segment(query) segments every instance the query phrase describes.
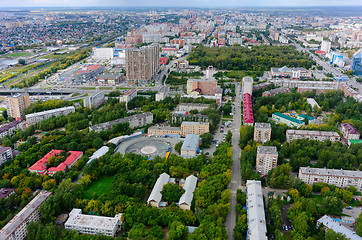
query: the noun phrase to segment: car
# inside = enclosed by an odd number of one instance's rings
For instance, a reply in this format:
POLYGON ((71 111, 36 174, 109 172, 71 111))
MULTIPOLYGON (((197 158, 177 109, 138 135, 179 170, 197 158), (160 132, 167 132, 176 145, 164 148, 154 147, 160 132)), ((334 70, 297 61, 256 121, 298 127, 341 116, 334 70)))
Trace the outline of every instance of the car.
POLYGON ((205 155, 208 156, 209 154, 209 152, 206 152, 205 155))

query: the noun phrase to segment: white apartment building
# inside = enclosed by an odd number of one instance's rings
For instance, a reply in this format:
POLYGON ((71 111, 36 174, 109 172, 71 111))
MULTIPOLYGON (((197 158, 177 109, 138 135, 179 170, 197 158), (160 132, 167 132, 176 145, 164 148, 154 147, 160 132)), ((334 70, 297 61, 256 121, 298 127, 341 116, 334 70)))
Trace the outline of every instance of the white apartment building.
POLYGON ((8 161, 8 160, 12 160, 13 156, 12 151, 13 150, 9 147, 0 146, 0 166, 4 163, 8 161))
POLYGON ((105 102, 104 92, 100 91, 92 94, 83 99, 84 107, 93 108, 91 107, 97 108, 105 102))
POLYGON ((257 150, 256 167, 256 171, 262 176, 263 176, 267 175, 269 171, 277 166, 278 155, 277 148, 274 146, 258 146, 257 150))
POLYGON ((21 240, 26 238, 27 232, 26 228, 29 223, 40 219, 39 206, 53 193, 45 191, 41 191, 38 195, 34 197, 32 201, 31 201, 17 214, 0 230, 0 240, 21 240))
POLYGON ((261 181, 251 180, 247 180, 246 186, 247 190, 247 201, 246 199, 247 207, 247 214, 248 234, 247 238, 250 240, 267 240, 267 232, 265 215, 263 197, 261 185, 261 181))
POLYGON ((66 107, 45 111, 29 114, 28 114, 25 116, 27 124, 32 125, 30 124, 35 124, 41 121, 49 118, 53 116, 66 116, 70 114, 75 112, 75 107, 73 106, 70 106, 66 107))
POLYGON ((93 51, 93 56, 95 60, 110 60, 114 58, 114 49, 112 48, 94 48, 93 51))
POLYGON ((91 235, 99 234, 109 236, 115 236, 118 229, 122 224, 121 219, 122 213, 117 214, 114 218, 108 217, 92 215, 88 215, 82 214, 82 210, 74 208, 70 213, 68 219, 65 224, 65 229, 74 230, 80 233, 85 234, 93 234, 91 235))
POLYGON ((129 89, 128 91, 123 94, 120 98, 120 102, 125 102, 126 104, 134 98, 137 97, 137 90, 135 89, 129 89))
POLYGON ((360 192, 362 189, 362 172, 360 171, 345 170, 337 169, 316 168, 304 167, 300 167, 299 172, 299 178, 307 184, 312 185, 315 183, 322 182, 333 185, 342 188, 351 186, 355 186, 360 192))
POLYGON ((270 141, 271 137, 271 133, 272 129, 271 128, 271 124, 269 123, 255 123, 254 134, 254 141, 265 143, 265 142, 270 141))
POLYGON ((254 78, 246 76, 248 77, 243 77, 242 82, 242 86, 243 96, 246 93, 250 93, 248 94, 252 95, 253 87, 253 79, 254 78))
POLYGON ((317 228, 322 224, 325 229, 330 229, 337 233, 340 233, 344 235, 347 239, 354 240, 362 240, 362 237, 358 236, 356 232, 354 232, 348 228, 344 226, 339 222, 336 221, 330 217, 326 215, 325 215, 317 221, 317 228))
POLYGON ((331 43, 332 42, 323 40, 321 44, 321 51, 324 51, 325 53, 329 53, 331 48, 331 43))
POLYGON ((288 143, 296 139, 305 139, 321 141, 328 141, 335 142, 340 141, 340 137, 338 133, 337 132, 323 131, 300 130, 299 130, 287 130, 286 133, 286 139, 288 143))

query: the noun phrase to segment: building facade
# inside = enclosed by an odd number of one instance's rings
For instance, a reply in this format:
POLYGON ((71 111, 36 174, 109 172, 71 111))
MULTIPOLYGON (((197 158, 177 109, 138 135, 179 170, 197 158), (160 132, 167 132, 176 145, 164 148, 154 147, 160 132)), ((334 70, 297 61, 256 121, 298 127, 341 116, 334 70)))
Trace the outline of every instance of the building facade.
POLYGON ((147 201, 148 204, 153 207, 159 207, 159 205, 162 199, 162 195, 161 192, 163 188, 163 186, 169 182, 170 176, 166 173, 162 173, 157 180, 153 188, 147 201))
POLYGON ((97 77, 97 80, 98 84, 103 85, 116 85, 120 83, 124 80, 125 76, 123 73, 103 73, 97 77))
POLYGON ((303 122, 305 121, 295 119, 295 118, 289 116, 278 112, 272 114, 272 121, 273 121, 280 124, 285 124, 290 127, 295 127, 299 128, 306 124, 303 122))
POLYGON ((210 132, 209 131, 209 123, 207 122, 182 122, 181 127, 181 134, 182 136, 186 136, 188 134, 196 134, 201 135, 204 133, 210 132))
POLYGON ((12 117, 15 119, 20 121, 23 120, 24 110, 30 106, 30 101, 29 94, 25 93, 22 94, 17 94, 10 96, 6 97, 5 102, 6 100, 7 110, 8 116, 12 117))
POLYGON ((264 97, 269 97, 274 96, 278 94, 285 93, 290 93, 291 91, 291 89, 283 87, 278 88, 267 91, 263 92, 262 95, 264 97))
POLYGON ((75 107, 73 106, 70 106, 66 107, 40 112, 29 114, 28 114, 25 116, 27 124, 31 125, 34 124, 35 124, 41 121, 49 118, 53 116, 66 116, 70 114, 75 112, 75 107))
POLYGON ((196 134, 187 134, 181 148, 181 156, 186 157, 194 157, 197 155, 197 151, 199 147, 200 139, 200 135, 196 134))
POLYGON ((24 130, 24 123, 18 120, 15 120, 10 123, 2 125, 0 128, 0 139, 6 136, 11 136, 16 133, 18 129, 20 129, 24 130))
POLYGON ((191 79, 187 80, 187 94, 190 95, 207 95, 211 96, 215 95, 217 87, 217 80, 199 79, 191 79))
POLYGON ((4 163, 8 161, 13 159, 12 149, 9 147, 0 146, 0 166, 4 163))
POLYGON ((74 77, 75 81, 79 83, 83 82, 88 82, 94 79, 95 81, 97 76, 104 72, 105 68, 103 65, 102 65, 96 64, 98 65, 87 65, 83 66, 78 70, 75 72, 74 73, 74 77))
POLYGON ((197 181, 197 177, 191 175, 187 177, 183 186, 182 187, 185 191, 183 195, 180 197, 179 204, 180 209, 187 210, 191 210, 191 206, 195 189, 196 189, 197 181))
POLYGON ((254 122, 252 106, 251 95, 252 94, 246 93, 243 96, 243 125, 246 125, 253 126, 254 122))
POLYGON ((180 111, 189 112, 193 110, 198 110, 196 111, 200 112, 205 109, 206 109, 210 106, 209 104, 195 103, 181 103, 177 105, 176 111, 180 111))
POLYGON ((353 54, 352 61, 352 67, 351 65, 353 72, 354 70, 354 74, 359 76, 362 75, 362 49, 360 49, 360 50, 353 54))
POLYGON ((322 182, 342 188, 352 186, 356 187, 358 191, 362 190, 362 171, 357 171, 337 169, 316 168, 304 167, 300 167, 299 172, 299 178, 304 182, 309 185, 313 185, 315 183, 322 182))
POLYGON ((78 231, 78 233, 95 235, 96 234, 110 236, 114 237, 118 229, 122 225, 121 218, 122 214, 120 213, 113 217, 108 217, 92 215, 88 215, 82 214, 82 210, 74 208, 69 214, 69 217, 65 224, 65 229, 78 231))
POLYGON ((114 49, 112 48, 93 48, 93 58, 96 60, 110 60, 114 58, 114 49))
POLYGON ((335 142, 340 141, 340 137, 338 133, 337 132, 321 131, 301 130, 287 130, 286 133, 286 139, 288 143, 289 143, 294 140, 299 139, 304 139, 320 141, 328 141, 335 142))
POLYGON ((97 91, 99 92, 95 92, 83 99, 84 108, 85 107, 92 108, 97 108, 105 102, 105 100, 104 93, 101 91, 97 91))
POLYGON ((264 142, 270 141, 271 137, 271 131, 272 133, 271 124, 269 123, 255 123, 254 132, 254 141, 259 142, 266 143, 264 142))
POLYGON ((354 139, 358 140, 360 137, 360 133, 354 128, 352 124, 346 123, 342 123, 340 127, 342 134, 347 140, 354 139))
POLYGON ((258 146, 257 150, 256 165, 256 171, 262 176, 266 176, 270 170, 276 167, 277 166, 278 156, 277 148, 273 146, 258 146))
POLYGON ((153 136, 181 136, 181 128, 179 127, 167 127, 153 126, 148 128, 148 135, 153 136))
POLYGON ((37 195, 17 214, 0 230, 0 240, 21 240, 26 238, 27 232, 26 228, 29 223, 36 221, 40 219, 39 207, 51 194, 51 192, 43 191, 39 191, 41 192, 37 195))
POLYGON ((134 98, 137 97, 137 89, 129 89, 128 91, 123 94, 120 98, 120 102, 125 102, 126 104, 134 98))

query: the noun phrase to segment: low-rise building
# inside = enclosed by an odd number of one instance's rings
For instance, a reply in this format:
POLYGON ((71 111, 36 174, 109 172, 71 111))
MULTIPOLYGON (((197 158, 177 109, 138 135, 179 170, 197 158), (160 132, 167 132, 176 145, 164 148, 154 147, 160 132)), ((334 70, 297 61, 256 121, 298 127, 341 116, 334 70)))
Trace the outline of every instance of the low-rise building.
POLYGON ((168 86, 164 86, 156 93, 155 100, 157 101, 161 101, 168 97, 169 95, 170 90, 168 86))
POLYGON ((201 112, 203 110, 208 108, 209 106, 209 104, 195 103, 181 103, 177 106, 176 110, 179 111, 189 112, 193 110, 198 110, 196 111, 201 112))
POLYGON ((75 112, 75 107, 73 106, 70 106, 66 107, 45 111, 29 114, 28 114, 25 116, 27 124, 31 125, 34 124, 35 124, 41 121, 49 118, 53 116, 66 116, 70 114, 75 112))
POLYGON ((311 98, 307 98, 307 102, 310 106, 311 104, 312 109, 319 108, 320 108, 319 104, 314 100, 316 99, 311 98))
POLYGON ((248 225, 247 238, 251 240, 268 240, 267 234, 266 221, 264 208, 263 195, 260 181, 252 180, 247 180, 246 186, 247 194, 246 198, 247 210, 247 223, 248 225))
POLYGON ((258 146, 257 150, 256 165, 256 170, 261 176, 265 176, 267 175, 269 171, 277 166, 278 156, 277 148, 274 146, 258 146))
POLYGON ((274 89, 267 91, 263 92, 262 95, 264 97, 269 97, 274 96, 278 94, 285 93, 290 93, 291 91, 291 89, 285 87, 282 87, 274 89))
POLYGON ((91 107, 97 108, 105 102, 105 100, 104 93, 101 91, 97 91, 99 92, 95 92, 83 99, 84 107, 93 108, 91 107))
POLYGON ((80 69, 75 72, 74 73, 74 78, 76 82, 87 82, 93 79, 97 79, 95 78, 100 74, 104 72, 105 68, 103 65, 85 65, 87 66, 82 66, 80 69))
POLYGON ((259 142, 266 143, 264 142, 270 141, 271 137, 271 131, 272 133, 271 124, 269 123, 255 123, 254 134, 254 141, 259 142))
POLYGON ((182 122, 181 127, 181 134, 182 136, 186 136, 188 134, 197 134, 201 135, 204 133, 210 132, 209 131, 209 123, 207 122, 182 122))
POLYGON ((153 126, 148 128, 148 135, 155 136, 163 136, 180 137, 181 135, 181 128, 179 127, 167 127, 157 126, 153 126))
POLYGON ((27 227, 30 222, 36 221, 40 219, 39 207, 51 194, 51 192, 44 191, 40 191, 40 193, 33 198, 27 205, 8 222, 0 231, 0 240, 22 240, 26 238, 27 232, 27 227))
POLYGON ((196 188, 197 182, 197 177, 191 175, 187 177, 185 182, 183 186, 182 186, 185 191, 183 195, 180 198, 179 203, 179 207, 184 210, 189 210, 191 209, 191 205, 193 198, 193 194, 196 188))
POLYGON ((276 112, 272 114, 272 121, 273 121, 280 124, 285 124, 290 127, 295 127, 299 128, 306 124, 303 122, 305 121, 299 120, 297 119, 281 113, 277 112, 276 112))
POLYGON ((298 114, 296 117, 296 119, 303 121, 306 119, 308 119, 308 124, 315 124, 317 123, 317 119, 314 118, 314 117, 306 115, 307 114, 298 114))
POLYGON ((287 130, 286 133, 286 139, 289 143, 294 140, 299 139, 304 139, 320 141, 328 141, 335 142, 340 141, 340 137, 338 133, 337 132, 323 131, 300 130, 287 130))
POLYGON ((273 77, 287 77, 295 79, 312 78, 312 72, 304 68, 289 68, 285 66, 281 68, 271 68, 270 75, 273 77))
POLYGON ((13 159, 12 149, 10 147, 0 146, 0 166, 4 163, 8 161, 13 159))
POLYGON ((360 192, 362 189, 362 172, 358 170, 359 171, 336 169, 316 168, 304 167, 300 167, 299 172, 299 176, 298 176, 301 180, 307 184, 312 185, 315 183, 322 182, 342 188, 346 187, 355 186, 360 192))
POLYGON ((190 95, 208 95, 212 96, 216 94, 215 93, 217 88, 217 80, 199 79, 189 79, 187 82, 187 94, 190 95))
POLYGON ((195 114, 190 114, 189 112, 183 111, 175 111, 172 115, 172 121, 175 122, 179 123, 185 121, 197 121, 199 122, 208 121, 208 117, 207 115, 195 114))
POLYGON ((360 137, 360 133, 354 128, 352 124, 346 123, 342 123, 340 127, 342 134, 347 140, 354 139, 358 140, 360 137))
POLYGON ((252 107, 251 96, 249 93, 245 93, 243 96, 243 125, 251 125, 251 127, 254 123, 253 112, 252 107))
POLYGON ((0 139, 1 139, 6 136, 10 136, 9 137, 16 133, 18 129, 20 129, 24 130, 24 123, 18 120, 15 120, 10 123, 2 125, 1 124, 0 131, 0 139))
POLYGON ((125 75, 122 73, 103 73, 98 76, 97 79, 98 84, 103 85, 116 85, 120 83, 124 80, 125 80, 125 75))
POLYGON ((246 93, 250 94, 251 95, 252 95, 253 87, 253 78, 248 76, 244 77, 243 76, 242 83, 242 91, 243 95, 246 93))
POLYGON ((112 129, 112 126, 117 124, 124 123, 128 122, 130 128, 135 128, 144 126, 153 122, 153 114, 150 112, 144 112, 146 113, 137 114, 129 116, 124 118, 111 121, 95 125, 90 126, 89 129, 91 132, 92 130, 98 132, 110 129, 112 129))
POLYGON ((60 153, 64 151, 62 150, 51 150, 51 151, 44 156, 44 157, 39 160, 28 169, 30 172, 34 172, 38 174, 45 174, 52 175, 55 173, 59 171, 64 172, 67 168, 71 169, 83 155, 83 152, 79 151, 69 151, 65 160, 55 167, 52 167, 48 168, 47 166, 49 158, 53 157, 54 156, 59 157, 60 153))
POLYGON ((72 230, 76 231, 83 234, 91 234, 93 235, 98 234, 103 235, 110 236, 114 237, 118 229, 122 225, 121 218, 122 214, 120 213, 113 217, 108 217, 92 215, 88 215, 82 214, 82 210, 74 208, 69 214, 69 217, 65 224, 65 229, 72 230))
POLYGON ((166 173, 162 173, 157 180, 147 201, 148 204, 154 207, 159 207, 159 205, 162 199, 162 195, 161 192, 163 188, 163 186, 167 184, 169 182, 170 176, 166 173))
POLYGON ((330 217, 326 215, 323 216, 323 217, 317 220, 317 228, 322 224, 325 229, 330 229, 337 233, 343 234, 347 239, 354 240, 362 240, 362 237, 358 236, 357 233, 352 231, 346 227, 342 225, 341 224, 330 217))
POLYGON ((0 191, 0 199, 6 198, 10 196, 11 194, 15 193, 14 188, 1 188, 0 191))
POLYGON ((120 102, 125 102, 126 104, 134 98, 137 97, 137 89, 130 89, 121 96, 120 97, 120 102))
POLYGON ((186 157, 194 157, 197 155, 197 151, 199 147, 200 139, 200 135, 196 134, 187 134, 181 148, 181 156, 186 157))

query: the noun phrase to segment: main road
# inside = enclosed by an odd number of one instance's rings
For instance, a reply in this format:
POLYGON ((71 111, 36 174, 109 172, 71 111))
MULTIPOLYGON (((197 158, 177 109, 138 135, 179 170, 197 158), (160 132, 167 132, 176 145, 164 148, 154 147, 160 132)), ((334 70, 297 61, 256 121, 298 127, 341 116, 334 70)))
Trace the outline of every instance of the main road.
POLYGON ((240 160, 241 150, 239 146, 240 133, 241 119, 241 95, 240 90, 241 88, 239 83, 235 83, 236 86, 235 89, 236 94, 234 106, 235 111, 233 116, 232 143, 233 149, 232 153, 232 157, 233 161, 231 171, 232 169, 232 179, 230 183, 229 188, 231 192, 230 209, 225 224, 226 229, 230 240, 234 240, 233 234, 233 230, 235 226, 236 216, 235 206, 236 204, 236 195, 237 189, 241 189, 241 181, 240 160))

